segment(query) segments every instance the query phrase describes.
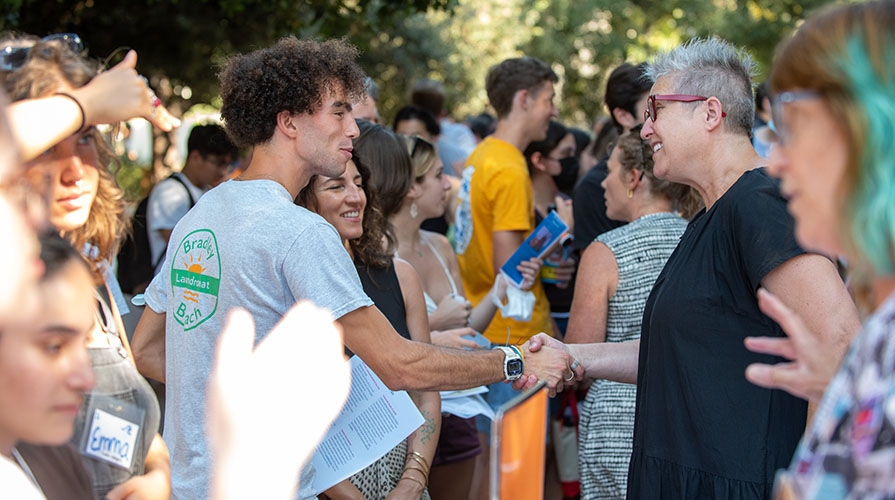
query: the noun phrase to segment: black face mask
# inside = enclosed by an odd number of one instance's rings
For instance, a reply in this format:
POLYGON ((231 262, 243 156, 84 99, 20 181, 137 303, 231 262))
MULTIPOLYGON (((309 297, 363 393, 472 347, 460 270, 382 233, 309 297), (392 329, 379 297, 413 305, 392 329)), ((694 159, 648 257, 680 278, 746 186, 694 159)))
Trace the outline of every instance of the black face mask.
POLYGON ((578 178, 579 168, 579 159, 573 156, 559 160, 561 168, 561 172, 559 175, 553 176, 553 178, 560 192, 571 196, 578 178))

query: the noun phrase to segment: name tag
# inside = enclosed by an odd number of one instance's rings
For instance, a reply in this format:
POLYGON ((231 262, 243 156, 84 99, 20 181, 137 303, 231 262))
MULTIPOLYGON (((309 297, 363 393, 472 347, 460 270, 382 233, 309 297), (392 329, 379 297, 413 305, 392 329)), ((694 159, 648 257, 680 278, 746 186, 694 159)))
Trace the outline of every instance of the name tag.
POLYGON ((89 419, 85 424, 87 428, 86 436, 82 442, 81 453, 86 456, 127 470, 131 468, 137 450, 140 446, 141 432, 144 410, 124 402, 104 397, 96 397, 102 401, 94 401, 88 413, 89 419))

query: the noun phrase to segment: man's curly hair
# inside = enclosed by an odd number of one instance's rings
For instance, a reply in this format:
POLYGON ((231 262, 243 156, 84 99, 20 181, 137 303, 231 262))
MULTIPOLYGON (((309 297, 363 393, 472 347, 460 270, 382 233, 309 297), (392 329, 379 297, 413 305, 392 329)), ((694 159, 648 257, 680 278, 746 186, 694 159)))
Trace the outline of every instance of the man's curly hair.
POLYGON ((278 112, 287 111, 298 114, 311 114, 318 110, 327 94, 343 91, 353 103, 365 95, 364 73, 355 61, 359 51, 346 41, 337 39, 324 41, 302 40, 290 36, 280 39, 274 46, 229 58, 219 77, 221 82, 222 114, 226 129, 233 142, 240 146, 251 146, 268 142, 273 137, 278 112))

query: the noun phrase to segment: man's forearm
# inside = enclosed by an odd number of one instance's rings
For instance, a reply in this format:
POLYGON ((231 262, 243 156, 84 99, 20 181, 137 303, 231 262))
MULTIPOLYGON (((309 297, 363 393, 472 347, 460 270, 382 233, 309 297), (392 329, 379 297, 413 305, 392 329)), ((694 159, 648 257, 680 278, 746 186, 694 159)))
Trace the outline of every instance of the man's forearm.
MULTIPOLYGON (((397 334, 379 310, 372 306, 358 309, 341 317, 338 321, 343 328, 345 345, 361 358, 384 382, 391 390, 456 390, 469 388, 505 380, 504 366, 505 356, 501 350, 483 351, 466 351, 410 341, 397 334)), ((551 391, 566 377, 573 358, 566 352, 554 349, 547 349, 524 358, 525 375, 536 375, 539 379, 547 381, 551 391)))

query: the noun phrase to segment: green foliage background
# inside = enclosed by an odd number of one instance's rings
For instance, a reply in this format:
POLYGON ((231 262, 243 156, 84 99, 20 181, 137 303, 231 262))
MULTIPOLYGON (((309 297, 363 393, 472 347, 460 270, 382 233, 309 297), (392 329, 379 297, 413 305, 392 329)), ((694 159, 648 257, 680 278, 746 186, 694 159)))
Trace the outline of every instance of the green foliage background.
MULTIPOLYGON (((773 56, 774 46, 811 12, 829 1, 823 0, 317 0, 0 0, 0 28, 42 35, 67 31, 79 33, 89 46, 91 56, 102 57, 125 45, 139 51, 138 67, 173 112, 182 113, 197 103, 215 103, 218 90, 216 72, 228 55, 262 47, 289 33, 302 37, 345 37, 362 50, 361 65, 381 86, 380 111, 387 122, 407 100, 407 93, 414 80, 425 77, 443 81, 448 89, 450 112, 459 119, 488 109, 483 80, 488 67, 507 57, 529 54, 549 62, 561 77, 557 102, 564 122, 588 128, 593 118, 604 112, 602 101, 606 74, 623 61, 640 62, 691 37, 719 35, 751 51, 764 74, 773 56)), ((155 177, 160 177, 170 166, 163 161, 170 141, 156 139, 155 177)))

